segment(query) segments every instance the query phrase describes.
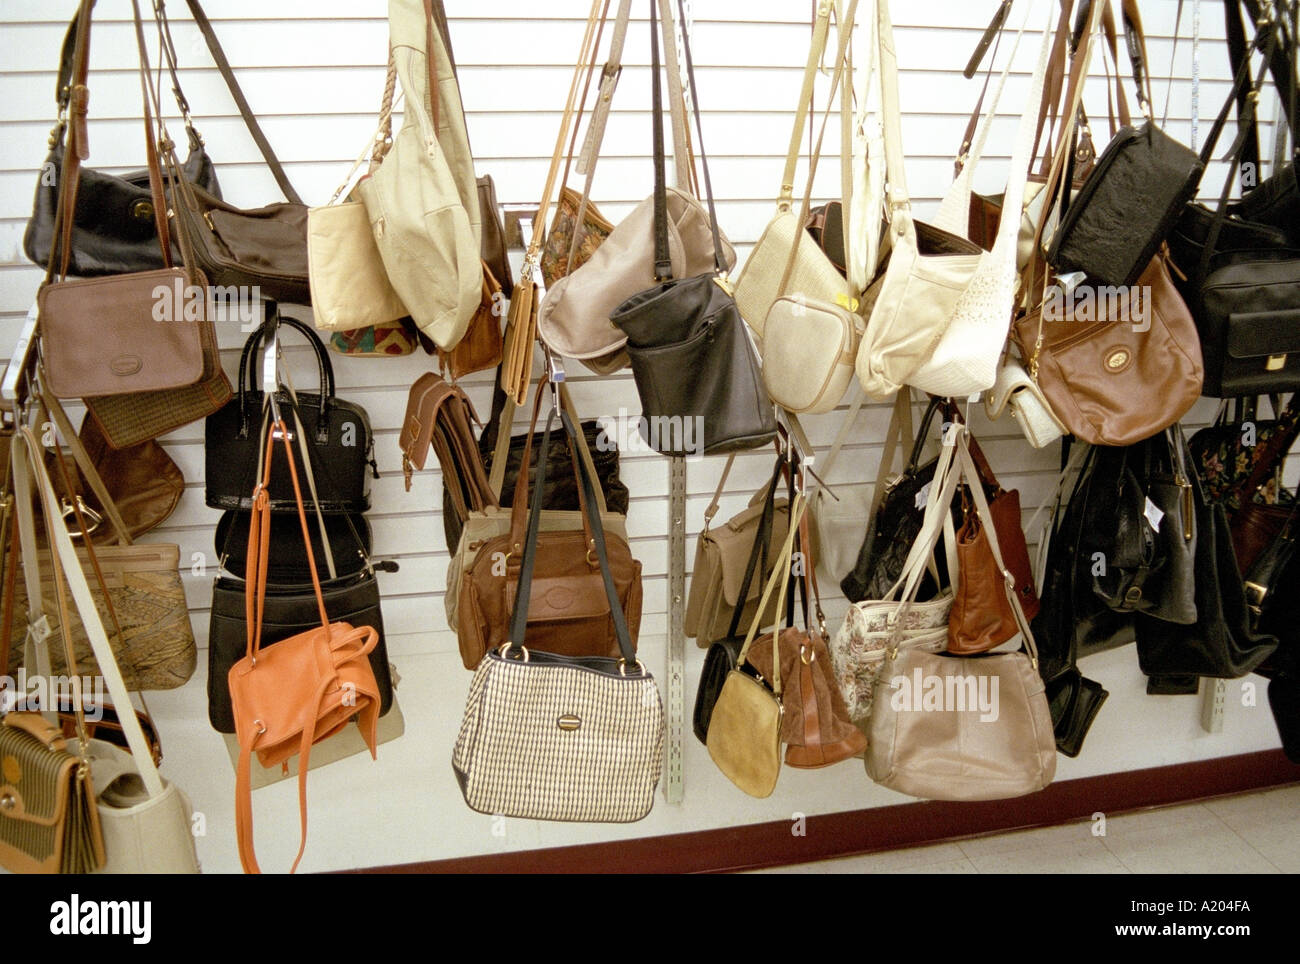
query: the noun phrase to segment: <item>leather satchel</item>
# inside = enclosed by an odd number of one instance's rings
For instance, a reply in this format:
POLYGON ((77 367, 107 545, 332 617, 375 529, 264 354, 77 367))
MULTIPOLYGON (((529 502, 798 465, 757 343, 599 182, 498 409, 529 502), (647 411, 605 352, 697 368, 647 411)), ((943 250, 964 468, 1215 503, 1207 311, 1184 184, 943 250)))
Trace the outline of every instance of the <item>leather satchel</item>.
POLYGON ((503 344, 501 322, 504 306, 502 287, 484 260, 481 300, 464 335, 454 348, 449 351, 438 349, 440 367, 455 381, 469 374, 494 368, 502 362, 503 344))
MULTIPOLYGON (((316 355, 320 385, 316 393, 277 391, 278 405, 296 411, 310 443, 324 496, 317 502, 321 513, 361 513, 370 509, 369 480, 379 477, 374 455, 374 439, 368 414, 360 405, 335 396, 333 367, 323 343, 311 328, 292 317, 273 315, 267 325, 293 329, 305 337, 316 355)), ((239 389, 236 397, 205 421, 205 502, 210 508, 248 511, 262 453, 261 431, 266 402, 263 390, 255 388, 258 365, 252 361, 268 331, 265 326, 254 332, 245 343, 239 366, 239 389)), ((277 450, 273 450, 278 472, 268 491, 272 511, 292 511, 295 503, 289 476, 277 450)), ((304 461, 302 447, 295 447, 294 456, 299 474, 306 476, 310 468, 304 461)))
MULTIPOLYGON (((600 567, 590 552, 594 538, 584 506, 580 528, 542 531, 533 537, 536 555, 529 578, 535 589, 530 596, 527 621, 530 648, 568 656, 612 656, 620 649, 617 628, 605 591, 600 567)), ((479 544, 459 583, 457 631, 462 660, 467 670, 476 668, 485 654, 510 641, 506 635, 514 608, 529 509, 528 477, 521 472, 516 483, 508 532, 479 544)), ((641 563, 633 558, 625 537, 605 529, 603 539, 621 609, 634 647, 641 617, 641 563)), ((580 487, 585 463, 575 451, 570 452, 572 469, 580 487)), ((533 491, 532 500, 540 500, 546 474, 543 470, 533 491)), ((531 426, 535 429, 545 384, 541 384, 531 426)), ((549 465, 549 453, 541 453, 538 464, 549 465)), ((531 434, 523 455, 526 462, 531 454, 531 434)))
MULTIPOLYGON (((254 850, 251 792, 251 758, 255 751, 263 767, 285 764, 297 755, 301 834, 300 847, 290 872, 295 872, 305 850, 307 833, 306 785, 311 746, 341 731, 354 717, 374 759, 376 752, 380 694, 368 657, 380 640, 375 628, 330 620, 308 546, 319 625, 263 648, 262 639, 267 584, 266 555, 271 510, 267 490, 273 471, 272 452, 277 435, 289 450, 289 427, 278 418, 267 433, 266 454, 254 492, 249 544, 259 548, 249 556, 245 588, 247 594, 245 655, 230 668, 227 679, 239 750, 236 778, 236 820, 240 859, 245 872, 260 873, 254 850)), ((285 454, 304 540, 308 529, 294 461, 288 450, 285 454)))
MULTIPOLYGON (((85 277, 157 270, 165 267, 159 248, 148 169, 117 175, 80 166, 72 231, 67 274, 85 277)), ((28 259, 43 267, 49 267, 55 243, 58 200, 64 173, 69 110, 72 100, 75 51, 80 13, 70 23, 62 46, 56 88, 57 121, 49 136, 49 151, 39 176, 31 216, 24 231, 23 246, 28 259)), ((189 154, 180 169, 182 176, 220 198, 220 190, 214 165, 188 115, 188 108, 176 73, 172 74, 173 89, 186 120, 189 154)), ((182 260, 179 247, 173 244, 172 261, 182 260)))

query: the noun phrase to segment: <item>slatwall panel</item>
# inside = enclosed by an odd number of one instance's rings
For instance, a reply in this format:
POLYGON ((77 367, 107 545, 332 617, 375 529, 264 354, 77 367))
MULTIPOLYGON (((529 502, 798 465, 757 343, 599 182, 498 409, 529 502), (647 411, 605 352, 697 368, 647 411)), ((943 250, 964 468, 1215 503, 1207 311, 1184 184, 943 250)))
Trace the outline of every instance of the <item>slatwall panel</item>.
MULTIPOLYGON (((325 202, 373 131, 385 61, 386 5, 382 0, 210 0, 206 7, 250 99, 297 188, 309 203, 325 202)), ((707 149, 721 223, 743 258, 771 217, 806 52, 811 4, 803 0, 693 0, 688 4, 707 149)), ((589 5, 583 0, 496 0, 492 3, 446 0, 473 148, 480 173, 492 173, 506 209, 536 206, 589 5)), ((455 638, 445 625, 442 597, 447 566, 436 464, 404 492, 397 438, 408 386, 432 364, 425 356, 372 360, 333 357, 339 394, 365 406, 374 428, 381 477, 373 486, 374 554, 400 562, 400 572, 380 574, 390 649, 395 659, 455 653, 455 638)), ((71 1, 10 0, 0 12, 0 103, 5 104, 0 141, 0 355, 11 345, 42 276, 21 254, 21 239, 53 112, 54 65, 71 1)), ((958 74, 996 3, 939 0, 923 4, 894 3, 909 183, 923 218, 947 189, 954 153, 979 86, 958 74)), ((229 201, 250 206, 278 199, 277 190, 180 0, 170 2, 185 89, 229 201)), ((133 32, 125 2, 99 3, 92 47, 90 165, 119 171, 138 167, 142 158, 133 32)), ((623 74, 596 179, 593 198, 615 222, 651 191, 648 56, 643 4, 636 5, 623 74)), ((179 510, 154 537, 180 543, 196 636, 206 645, 216 513, 203 505, 203 426, 195 423, 163 439, 188 480, 179 510)), ((627 525, 634 553, 644 565, 644 634, 661 635, 667 630, 667 462, 652 453, 627 452, 621 467, 633 497, 627 525)), ((1020 489, 1027 516, 1051 493, 1057 450, 1031 450, 1010 420, 989 425, 976 405, 972 423, 1004 485, 1020 489)), ((1168 130, 1188 139, 1191 54, 1187 22, 1172 61, 1175 2, 1148 0, 1143 5, 1158 107, 1172 77, 1168 130)), ((1028 33, 1019 50, 976 188, 998 191, 1038 44, 1028 33)), ((829 482, 846 483, 874 478, 889 412, 888 405, 866 405, 829 482)), ((1201 133, 1227 91, 1228 68, 1218 4, 1205 4, 1201 66, 1201 133)), ((631 373, 600 379, 571 364, 574 398, 585 417, 638 412, 631 373)), ((712 458, 688 466, 688 561, 722 462, 712 458)), ((718 519, 739 511, 770 471, 768 454, 739 456, 718 519)), ((813 202, 838 194, 837 129, 831 122, 813 202)), ((1100 150, 1107 136, 1105 77, 1090 80, 1086 98, 1100 150)), ((828 447, 845 415, 840 411, 804 420, 814 445, 828 447)), ((306 348, 288 348, 295 385, 310 390, 315 370, 306 348)), ((223 359, 233 379, 243 334, 222 331, 223 359)), ((481 414, 488 411, 490 381, 477 375, 466 386, 481 414)), ((846 606, 834 587, 823 586, 833 624, 846 606)), ((1101 771, 1146 764, 1125 756, 1101 757, 1101 771)), ((1035 0, 1031 28, 1042 25, 1050 0, 1035 0)), ((1210 419, 1214 404, 1203 401, 1192 411, 1192 423, 1210 419)), ((818 103, 824 105, 828 78, 818 81, 818 103)), ((858 804, 837 800, 817 806, 834 809, 858 804)))

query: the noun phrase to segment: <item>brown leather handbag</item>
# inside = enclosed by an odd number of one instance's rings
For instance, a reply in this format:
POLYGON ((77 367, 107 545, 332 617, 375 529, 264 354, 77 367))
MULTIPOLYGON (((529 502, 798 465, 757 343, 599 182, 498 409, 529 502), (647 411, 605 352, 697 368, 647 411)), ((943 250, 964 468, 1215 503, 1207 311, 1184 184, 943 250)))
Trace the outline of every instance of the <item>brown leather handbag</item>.
POLYGON ((373 758, 376 754, 380 693, 368 656, 378 643, 378 632, 372 627, 330 622, 321 592, 295 463, 289 448, 289 430, 281 419, 270 426, 260 481, 254 491, 249 535, 246 576, 248 641, 246 655, 229 670, 228 683, 239 748, 236 782, 236 819, 239 853, 244 872, 261 873, 255 857, 251 797, 251 757, 255 751, 263 767, 277 766, 299 756, 300 847, 290 872, 296 871, 305 849, 307 833, 306 784, 311 746, 341 731, 355 717, 373 758), (262 622, 267 584, 271 513, 268 495, 274 446, 277 436, 284 445, 322 625, 261 649, 262 622))
POLYGON ((481 301, 462 339, 450 351, 438 349, 439 361, 444 372, 453 382, 468 374, 494 368, 501 363, 503 351, 502 320, 505 304, 502 286, 485 260, 484 263, 481 301))
POLYGON ((1096 297, 1077 301, 1050 295, 1045 302, 1013 322, 1013 333, 1030 372, 1061 422, 1077 437, 1093 445, 1126 446, 1151 437, 1178 421, 1200 397, 1203 379, 1202 356, 1195 321, 1171 280, 1166 250, 1153 258, 1133 289, 1119 289, 1115 297, 1103 296, 1107 288, 1095 288, 1096 297))
MULTIPOLYGON (((618 656, 619 644, 586 510, 582 504, 581 528, 544 531, 539 533, 527 618, 529 648, 569 656, 618 656)), ((506 643, 520 569, 529 503, 528 473, 520 472, 516 483, 507 533, 482 543, 459 586, 457 630, 462 659, 466 668, 474 669, 485 653, 506 643)), ((636 646, 642 607, 641 563, 634 559, 626 539, 606 527, 604 534, 610 569, 632 640, 636 646)), ((546 383, 540 383, 522 464, 528 464, 546 383)), ((577 454, 570 445, 570 458, 579 483, 580 502, 586 498, 581 487, 577 454)), ((542 498, 542 493, 534 491, 531 498, 542 498)))
MULTIPOLYGON (((758 638, 751 647, 749 662, 766 678, 772 678, 772 640, 776 636, 783 680, 781 740, 786 746, 784 760, 787 766, 807 769, 825 767, 863 754, 867 746, 866 737, 851 721, 846 703, 834 678, 833 667, 825 636, 824 619, 816 586, 815 563, 805 557, 803 564, 804 576, 798 582, 803 592, 805 629, 790 626, 758 638), (814 611, 809 609, 809 595, 816 604, 814 611)), ((806 546, 809 534, 809 521, 806 510, 800 519, 798 537, 800 546, 806 546)))
POLYGON ((1023 529, 1019 491, 1002 489, 974 436, 968 436, 970 454, 988 501, 993 530, 1006 571, 1001 571, 995 562, 989 535, 982 525, 970 499, 969 490, 963 489, 962 507, 965 519, 956 532, 956 554, 958 561, 958 577, 949 618, 947 652, 959 655, 983 653, 1010 640, 1020 631, 1003 585, 1008 580, 1027 620, 1032 620, 1040 609, 1023 529))
POLYGON ((69 281, 67 277, 81 164, 89 155, 86 131, 90 27, 89 2, 79 14, 73 66, 73 91, 67 149, 55 219, 56 232, 45 280, 37 296, 41 342, 50 395, 60 398, 82 398, 109 445, 120 448, 148 440, 210 413, 229 400, 231 389, 221 367, 214 326, 208 312, 206 280, 195 268, 185 231, 176 232, 186 269, 173 266, 167 202, 163 191, 162 162, 176 180, 184 181, 172 145, 167 145, 161 162, 155 137, 147 59, 138 7, 135 12, 150 189, 163 269, 69 281))

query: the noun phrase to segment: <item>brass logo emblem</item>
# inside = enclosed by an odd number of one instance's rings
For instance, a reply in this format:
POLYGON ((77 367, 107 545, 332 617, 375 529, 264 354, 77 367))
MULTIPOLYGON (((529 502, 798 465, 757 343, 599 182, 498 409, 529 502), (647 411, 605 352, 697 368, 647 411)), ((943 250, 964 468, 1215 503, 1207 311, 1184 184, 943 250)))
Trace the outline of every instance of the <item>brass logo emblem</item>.
POLYGON ((152 201, 141 199, 132 203, 130 210, 131 215, 136 219, 145 220, 153 220, 154 216, 154 207, 152 201))
POLYGON ((581 721, 579 717, 573 714, 564 714, 558 718, 557 723, 559 729, 566 732, 570 732, 578 730, 581 726, 581 721))
POLYGON ((1117 348, 1108 353, 1105 360, 1105 365, 1108 370, 1112 372, 1119 372, 1127 368, 1132 356, 1130 351, 1126 348, 1117 348))
POLYGON ((5 782, 11 784, 17 784, 21 781, 22 775, 22 768, 17 758, 13 756, 6 756, 0 764, 0 772, 2 772, 5 782))

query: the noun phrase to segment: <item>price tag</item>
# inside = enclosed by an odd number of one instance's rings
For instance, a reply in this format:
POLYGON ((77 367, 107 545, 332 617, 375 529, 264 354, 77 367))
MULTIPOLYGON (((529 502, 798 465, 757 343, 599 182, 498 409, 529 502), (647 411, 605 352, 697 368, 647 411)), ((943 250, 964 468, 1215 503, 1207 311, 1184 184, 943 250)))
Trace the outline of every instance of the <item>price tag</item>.
POLYGON ((1165 513, 1151 501, 1149 497, 1145 499, 1144 514, 1153 531, 1159 532, 1159 527, 1165 513))
POLYGON ((915 497, 915 509, 924 509, 928 499, 928 495, 933 482, 928 482, 918 491, 915 497))

